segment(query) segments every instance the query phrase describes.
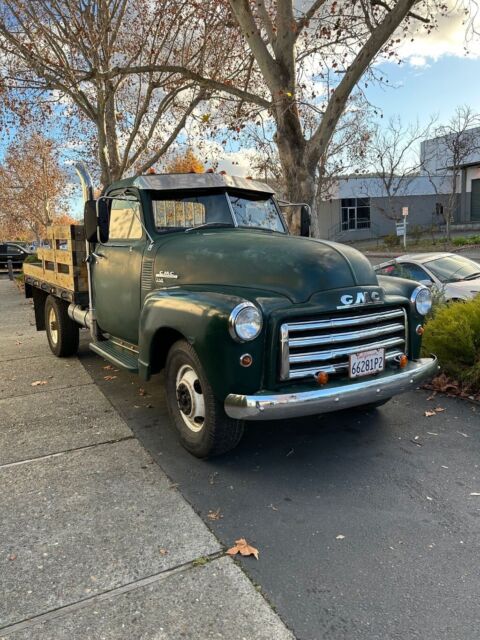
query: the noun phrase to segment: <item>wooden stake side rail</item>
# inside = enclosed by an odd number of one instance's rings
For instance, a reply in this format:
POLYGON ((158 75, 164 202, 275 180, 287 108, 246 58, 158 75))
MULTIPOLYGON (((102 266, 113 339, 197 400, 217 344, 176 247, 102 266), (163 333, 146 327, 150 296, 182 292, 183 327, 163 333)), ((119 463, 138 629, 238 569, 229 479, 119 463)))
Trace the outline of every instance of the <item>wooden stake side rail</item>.
MULTIPOLYGON (((44 246, 37 251, 39 262, 24 264, 25 282, 37 287, 41 283, 58 288, 61 297, 65 298, 65 292, 71 292, 75 294, 88 294, 88 279, 87 275, 85 238, 83 225, 64 225, 60 226, 51 226, 47 228, 47 237, 44 241, 44 246)), ((48 287, 39 286, 44 290, 48 290, 48 287)))

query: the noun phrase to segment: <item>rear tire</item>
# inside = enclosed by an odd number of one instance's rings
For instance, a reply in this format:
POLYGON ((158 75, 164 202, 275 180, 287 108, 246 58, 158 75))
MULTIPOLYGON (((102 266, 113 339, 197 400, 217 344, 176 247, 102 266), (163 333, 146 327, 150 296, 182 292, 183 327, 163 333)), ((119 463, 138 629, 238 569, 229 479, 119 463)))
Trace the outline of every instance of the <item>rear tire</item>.
POLYGON ((45 327, 50 348, 56 357, 67 357, 77 354, 79 343, 79 327, 68 315, 66 303, 53 296, 49 295, 45 302, 45 327))
POLYGON ((232 449, 240 442, 244 429, 243 422, 229 418, 225 413, 222 405, 215 397, 196 353, 188 342, 181 340, 172 346, 168 354, 166 364, 166 397, 170 415, 179 434, 182 445, 192 454, 199 458, 219 455, 232 449))

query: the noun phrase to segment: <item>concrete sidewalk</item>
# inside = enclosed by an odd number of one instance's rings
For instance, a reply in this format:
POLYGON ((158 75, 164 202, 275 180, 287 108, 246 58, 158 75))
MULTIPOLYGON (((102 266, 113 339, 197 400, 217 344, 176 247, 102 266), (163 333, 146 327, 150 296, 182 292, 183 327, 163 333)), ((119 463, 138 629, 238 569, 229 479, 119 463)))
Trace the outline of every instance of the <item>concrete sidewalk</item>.
POLYGON ((76 359, 57 359, 49 352, 45 334, 34 331, 32 306, 20 296, 13 283, 2 279, 0 283, 0 561, 0 638, 66 640, 208 639, 285 640, 293 637, 232 559, 224 555, 220 544, 139 443, 76 359))

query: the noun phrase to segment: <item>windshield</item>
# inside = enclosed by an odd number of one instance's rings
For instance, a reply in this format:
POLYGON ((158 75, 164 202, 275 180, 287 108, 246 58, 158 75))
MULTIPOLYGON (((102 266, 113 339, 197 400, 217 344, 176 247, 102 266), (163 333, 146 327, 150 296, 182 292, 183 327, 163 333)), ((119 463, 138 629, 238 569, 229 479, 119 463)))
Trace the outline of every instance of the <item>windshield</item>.
POLYGON ((441 282, 446 283, 461 281, 477 276, 480 277, 480 264, 476 263, 470 259, 459 256, 447 256, 427 262, 426 266, 441 282))
POLYGON ((222 192, 177 197, 173 195, 160 194, 155 192, 151 195, 155 226, 158 232, 193 229, 208 226, 232 226, 256 228, 285 232, 285 228, 275 205, 271 197, 265 194, 254 195, 222 192))

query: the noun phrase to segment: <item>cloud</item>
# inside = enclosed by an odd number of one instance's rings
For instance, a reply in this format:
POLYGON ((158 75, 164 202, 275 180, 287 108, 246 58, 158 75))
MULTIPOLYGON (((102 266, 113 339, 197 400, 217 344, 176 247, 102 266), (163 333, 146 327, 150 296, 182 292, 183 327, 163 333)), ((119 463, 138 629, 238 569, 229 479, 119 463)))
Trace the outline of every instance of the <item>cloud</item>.
POLYGON ((453 4, 453 0, 447 0, 451 7, 447 15, 439 18, 437 27, 429 35, 423 26, 417 26, 416 30, 412 35, 412 39, 400 45, 399 53, 401 58, 408 61, 412 66, 425 67, 429 61, 435 61, 444 56, 468 57, 473 59, 480 58, 480 38, 471 33, 468 20, 459 3, 453 4))

